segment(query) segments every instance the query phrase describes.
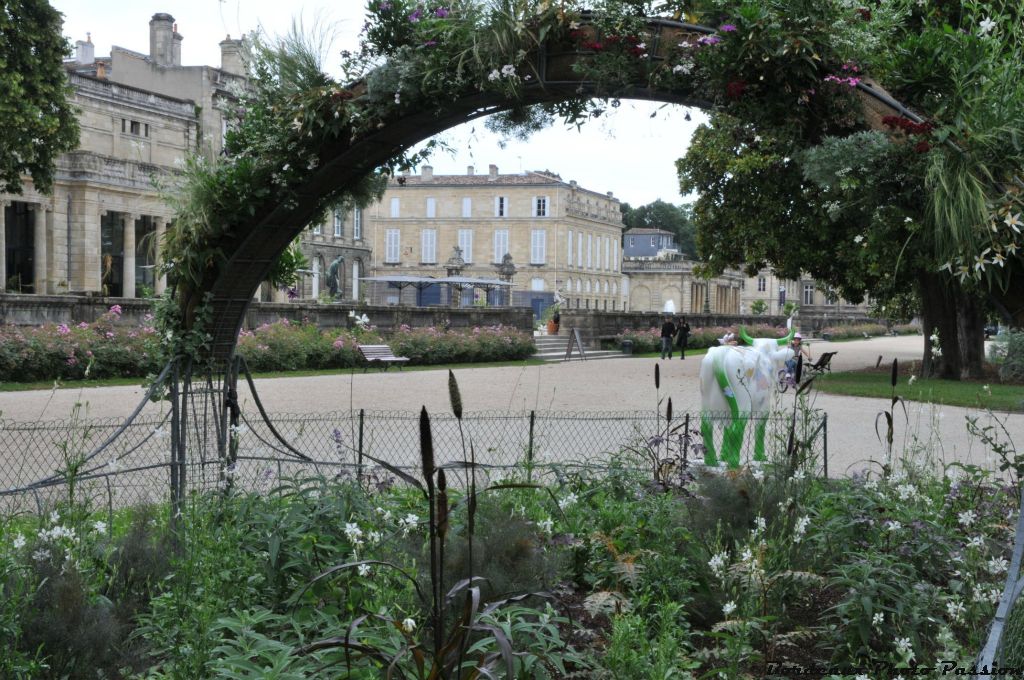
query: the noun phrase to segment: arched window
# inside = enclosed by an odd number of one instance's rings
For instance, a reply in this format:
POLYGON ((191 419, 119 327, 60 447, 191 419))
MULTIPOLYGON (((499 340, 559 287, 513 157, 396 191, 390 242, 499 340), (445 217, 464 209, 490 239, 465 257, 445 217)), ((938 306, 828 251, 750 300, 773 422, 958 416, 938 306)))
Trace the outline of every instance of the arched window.
POLYGON ((575 283, 575 291, 579 294, 582 290, 582 280, 578 279, 577 279, 575 283))

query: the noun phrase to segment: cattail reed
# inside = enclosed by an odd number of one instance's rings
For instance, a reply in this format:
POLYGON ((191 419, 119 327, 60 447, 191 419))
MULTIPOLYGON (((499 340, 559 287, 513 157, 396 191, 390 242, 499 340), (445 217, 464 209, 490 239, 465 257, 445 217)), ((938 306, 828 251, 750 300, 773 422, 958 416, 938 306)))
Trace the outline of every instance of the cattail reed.
POLYGON ((457 419, 461 421, 463 411, 461 397, 458 385, 453 373, 449 368, 448 384, 449 394, 452 411, 457 419))
POLYGON ((660 364, 656 364, 655 367, 654 378, 655 386, 656 390, 660 388, 660 364))

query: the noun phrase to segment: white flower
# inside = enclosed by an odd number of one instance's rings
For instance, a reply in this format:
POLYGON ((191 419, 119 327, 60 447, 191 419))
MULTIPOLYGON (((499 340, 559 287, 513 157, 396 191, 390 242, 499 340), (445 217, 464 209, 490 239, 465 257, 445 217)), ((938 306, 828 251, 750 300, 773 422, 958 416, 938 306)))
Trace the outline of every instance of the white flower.
POLYGON ((369 543, 374 544, 380 542, 382 535, 379 531, 372 530, 367 533, 367 539, 369 543))
POLYGON ((1020 218, 1021 216, 1021 212, 1016 214, 1009 215, 1004 219, 1004 223, 1012 229, 1017 233, 1021 233, 1020 226, 1024 225, 1020 218))
POLYGON ((869 676, 865 674, 860 674, 855 677, 855 680, 870 680, 869 676))
POLYGON ((991 32, 996 26, 996 22, 991 19, 991 17, 987 17, 979 23, 979 35, 983 36, 991 32))
POLYGON ((560 509, 564 510, 576 503, 578 500, 578 496, 574 493, 570 492, 566 497, 560 500, 558 504, 560 509))
POLYGON ((47 561, 50 557, 50 552, 45 549, 39 549, 32 553, 32 557, 35 561, 40 562, 47 561))
POLYGON ((959 524, 966 528, 972 526, 977 519, 977 516, 973 510, 967 510, 958 514, 958 520, 959 524))
POLYGON ((402 622, 401 626, 403 630, 407 633, 411 633, 415 631, 416 627, 416 623, 414 619, 410 618, 405 618, 402 622))
POLYGON ((906 218, 905 216, 904 222, 907 223, 913 222, 913 220, 911 217, 907 216, 906 218))
POLYGON ((757 481, 763 481, 765 474, 764 470, 759 467, 754 469, 753 469, 751 473, 753 478, 757 481))
POLYGON ((877 489, 878 483, 876 479, 868 479, 864 484, 864 489, 872 491, 877 489))
POLYGON ((741 562, 748 562, 752 561, 753 557, 751 550, 748 548, 743 551, 741 555, 741 562))
POLYGON ((493 69, 488 75, 488 80, 493 82, 501 78, 501 74, 498 69, 493 69))
POLYGON ((897 651, 908 661, 914 658, 914 654, 911 643, 910 638, 898 638, 895 643, 897 651))
POLYGON ((363 533, 360 527, 355 523, 346 523, 344 532, 349 541, 357 545, 363 544, 362 537, 363 533))
POLYGON ((993 557, 988 562, 986 566, 987 571, 991 574, 996 575, 1000 574, 1006 571, 1008 567, 1008 563, 1006 559, 1001 557, 993 557))
POLYGON ((691 62, 685 62, 675 65, 672 70, 673 74, 680 75, 678 74, 688 75, 693 72, 694 64, 691 62))
POLYGON ((724 551, 716 554, 709 560, 708 564, 714 574, 718 577, 724 576, 725 570, 728 560, 728 553, 724 551))
POLYGON ((106 534, 107 530, 107 524, 102 521, 96 521, 93 526, 96 532, 102 535, 106 534))
POLYGON ((899 522, 894 520, 890 520, 886 526, 889 530, 894 532, 902 529, 902 524, 899 522))
POLYGON ((980 536, 974 536, 967 542, 967 547, 971 548, 980 549, 984 546, 984 539, 980 536))
POLYGON ((897 494, 902 501, 911 500, 915 498, 917 494, 916 488, 911 484, 901 484, 896 487, 897 494))
POLYGON ((794 472, 793 477, 792 477, 794 481, 803 481, 806 477, 806 471, 802 469, 799 469, 794 472))
POLYGON ((805 533, 807 528, 810 523, 810 517, 805 515, 797 520, 794 529, 794 542, 797 543, 801 542, 802 538, 805 533))
POLYGON ((873 615, 872 620, 872 626, 880 626, 884 621, 884 614, 879 612, 873 615))
POLYGON ((862 235, 858 235, 854 237, 854 243, 860 244, 864 239, 864 236, 862 235))
POLYGON ((360 577, 364 577, 369 576, 372 570, 370 565, 366 564, 362 564, 357 567, 357 572, 360 577))
POLYGON ((723 613, 726 617, 730 616, 736 609, 736 605, 733 601, 729 601, 723 605, 722 609, 723 613))
POLYGON ((551 534, 553 530, 553 521, 551 518, 547 518, 537 523, 539 529, 546 534, 551 534))
POLYGON ((765 518, 761 516, 757 516, 755 519, 755 526, 754 533, 764 532, 766 528, 766 522, 765 518))
POLYGON ((504 77, 515 77, 516 75, 515 66, 511 64, 507 64, 501 67, 501 75, 504 77))
POLYGON ((947 602, 946 605, 947 614, 949 618, 956 622, 961 622, 963 616, 966 611, 964 604, 958 599, 954 598, 947 602))
POLYGON ((26 540, 24 536, 20 533, 15 536, 13 540, 13 544, 12 544, 15 549, 19 549, 23 548, 26 544, 26 540))
POLYGON ((60 521, 60 517, 58 511, 54 511, 50 514, 49 519, 50 523, 55 524, 60 521))
POLYGON ((691 43, 687 41, 683 41, 678 44, 678 47, 684 49, 688 49, 693 46, 692 45, 691 43))
POLYGON ((400 92, 396 92, 394 98, 394 102, 396 105, 401 103, 401 96, 400 92))
POLYGON ((913 385, 915 381, 916 383, 917 377, 917 376, 912 374, 908 379, 908 385, 913 385))

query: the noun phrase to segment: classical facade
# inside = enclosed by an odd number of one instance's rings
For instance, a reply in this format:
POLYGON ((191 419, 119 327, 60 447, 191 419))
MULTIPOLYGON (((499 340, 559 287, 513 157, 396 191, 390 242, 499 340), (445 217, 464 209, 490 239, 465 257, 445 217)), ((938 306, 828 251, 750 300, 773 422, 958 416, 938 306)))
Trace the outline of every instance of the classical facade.
POLYGON ((628 277, 628 310, 635 312, 662 312, 668 305, 678 313, 689 314, 705 314, 740 315, 741 297, 744 275, 737 271, 730 270, 709 280, 694 274, 694 268, 701 263, 676 255, 649 258, 644 256, 625 258, 622 264, 622 270, 628 277))
MULTIPOLYGON (((497 166, 490 164, 488 174, 477 174, 471 166, 464 175, 434 175, 431 166, 424 166, 418 175, 407 174, 393 179, 382 198, 362 213, 372 253, 370 271, 373 276, 418 276, 445 277, 455 266, 462 277, 497 279, 506 275, 513 285, 512 303, 531 306, 538 315, 558 297, 568 307, 581 309, 622 310, 624 297, 620 247, 622 226, 619 201, 610 193, 597 193, 548 173, 499 174, 497 166)), ((441 304, 442 286, 419 290, 416 304, 441 304)), ((386 302, 406 301, 397 289, 386 302)), ((474 304, 469 291, 459 304, 474 304)))
POLYGON ((162 292, 165 282, 156 272, 157 247, 172 213, 154 185, 172 179, 178 166, 192 153, 220 154, 225 123, 221 112, 230 102, 229 83, 242 80, 241 41, 227 39, 221 43, 223 68, 180 65, 181 37, 170 14, 155 14, 150 22, 150 54, 146 55, 113 46, 110 57, 95 58, 92 40, 77 41, 75 56, 65 64, 81 129, 80 147, 59 157, 52 195, 39 194, 27 176, 21 195, 0 195, 0 290, 37 294, 90 293, 129 297, 162 292))
MULTIPOLYGON (((364 210, 357 208, 344 210, 339 209, 330 213, 324 223, 315 225, 304 233, 301 240, 301 248, 309 263, 309 269, 302 272, 298 288, 301 297, 308 299, 326 298, 357 301, 366 299, 366 289, 361 277, 370 276, 371 252, 365 224, 364 210)), ((264 300, 281 301, 287 297, 284 291, 269 291, 265 285, 261 295, 264 300)))
POLYGON ((804 276, 797 280, 785 280, 777 277, 769 269, 763 269, 756 276, 746 278, 743 284, 743 292, 741 298, 741 313, 749 314, 755 312, 755 306, 763 308, 765 314, 783 314, 787 303, 797 306, 802 313, 840 317, 862 317, 868 314, 869 300, 857 304, 851 303, 836 294, 826 292, 811 276, 804 276))

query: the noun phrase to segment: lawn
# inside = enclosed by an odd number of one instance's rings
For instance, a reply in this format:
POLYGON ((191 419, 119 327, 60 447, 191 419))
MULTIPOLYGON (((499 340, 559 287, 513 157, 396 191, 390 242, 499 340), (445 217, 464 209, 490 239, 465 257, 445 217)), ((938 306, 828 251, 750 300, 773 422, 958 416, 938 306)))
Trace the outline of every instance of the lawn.
MULTIPOLYGON (((959 381, 936 379, 910 379, 917 367, 916 363, 901 371, 895 394, 907 400, 966 407, 978 407, 999 411, 1024 412, 1024 386, 1016 384, 999 384, 994 377, 991 382, 971 381, 959 381)), ((825 375, 815 381, 816 386, 824 392, 852 396, 887 398, 891 395, 890 369, 880 370, 852 371, 825 375)))

